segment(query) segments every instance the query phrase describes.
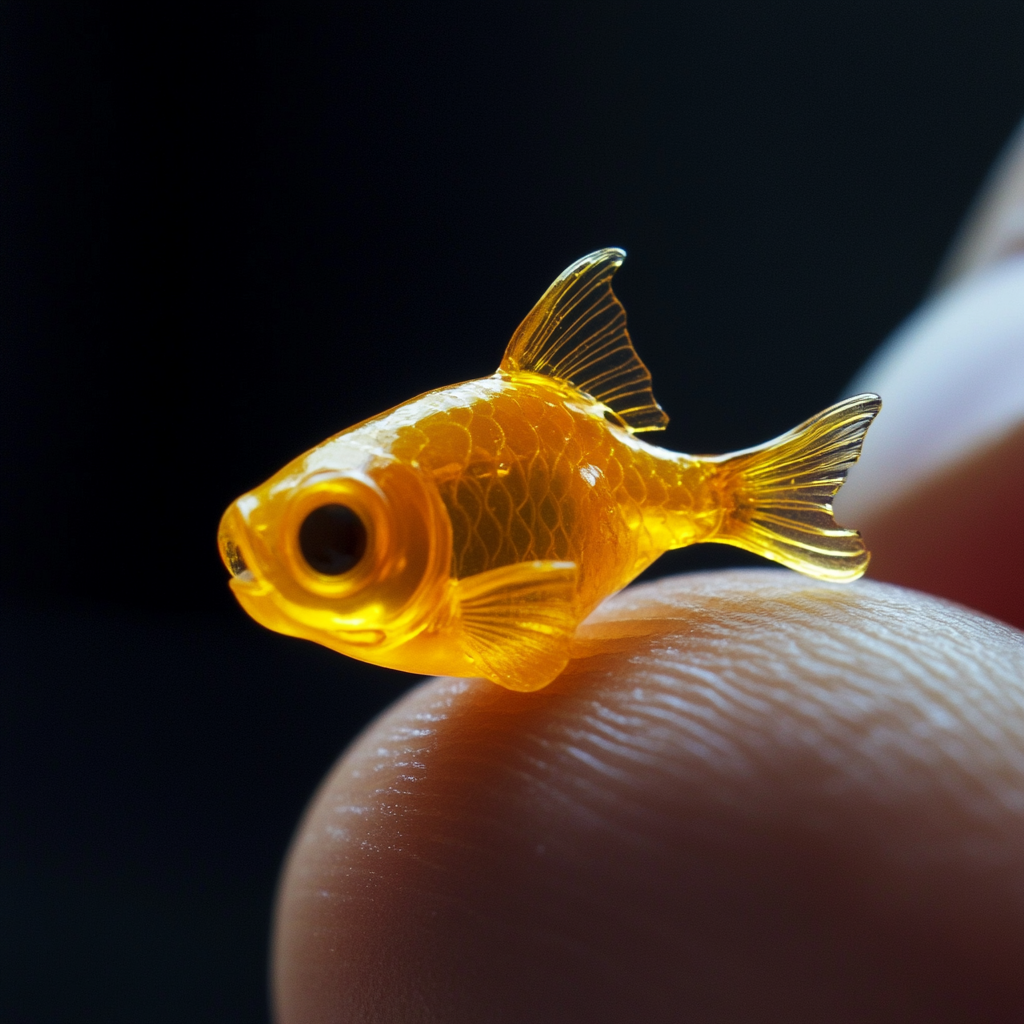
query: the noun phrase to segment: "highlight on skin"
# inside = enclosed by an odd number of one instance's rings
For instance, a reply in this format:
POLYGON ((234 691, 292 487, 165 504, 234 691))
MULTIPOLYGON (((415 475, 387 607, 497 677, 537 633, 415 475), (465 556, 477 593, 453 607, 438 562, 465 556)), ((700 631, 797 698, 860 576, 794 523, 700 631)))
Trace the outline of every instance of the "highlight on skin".
POLYGON ((637 435, 664 428, 668 418, 653 397, 650 374, 633 349, 624 312, 610 285, 625 253, 607 248, 584 257, 561 274, 518 328, 495 375, 431 392, 340 433, 298 458, 230 506, 221 523, 220 546, 236 598, 261 624, 372 663, 412 672, 487 678, 510 689, 529 691, 545 687, 567 667, 578 626, 601 601, 624 587, 666 550, 713 541, 742 547, 818 579, 847 582, 862 576, 869 559, 859 534, 836 524, 831 506, 882 403, 874 393, 847 398, 773 441, 729 456, 695 457, 655 447, 637 435))

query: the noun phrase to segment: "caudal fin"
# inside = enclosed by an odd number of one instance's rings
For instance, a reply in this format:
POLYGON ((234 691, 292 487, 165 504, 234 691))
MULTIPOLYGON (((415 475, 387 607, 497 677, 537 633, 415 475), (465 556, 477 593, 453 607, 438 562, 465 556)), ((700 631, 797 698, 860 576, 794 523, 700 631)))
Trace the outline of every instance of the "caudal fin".
POLYGON ((881 399, 875 394, 863 394, 842 401, 767 444, 722 458, 718 483, 730 509, 715 540, 739 546, 814 577, 834 581, 852 581, 862 576, 870 558, 857 531, 840 528, 833 518, 832 499, 846 479, 847 471, 858 460, 866 431, 881 407, 881 399))

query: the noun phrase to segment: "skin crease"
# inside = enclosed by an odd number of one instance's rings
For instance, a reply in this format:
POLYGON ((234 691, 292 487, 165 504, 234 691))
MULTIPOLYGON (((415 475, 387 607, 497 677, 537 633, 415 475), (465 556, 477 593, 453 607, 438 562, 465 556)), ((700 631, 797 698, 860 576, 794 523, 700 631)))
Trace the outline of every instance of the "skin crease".
MULTIPOLYGON (((580 658, 550 688, 524 695, 475 680, 428 680, 372 724, 325 779, 296 835, 282 878, 275 924, 272 976, 275 1009, 282 1024, 354 1021, 1009 1021, 1024 1015, 1024 633, 942 599, 868 579, 843 588, 770 569, 678 577, 628 590, 600 608, 585 626, 580 658)), ((1024 608, 1019 577, 1008 579, 1007 506, 983 498, 1001 483, 1024 487, 1024 458, 1010 464, 984 456, 1015 440, 1015 421, 985 447, 951 459, 899 500, 955 505, 974 492, 973 536, 1001 535, 1006 543, 972 548, 954 532, 934 555, 953 562, 935 591, 982 608, 989 594, 1011 594, 1008 609, 1024 608)), ((890 550, 886 579, 926 587, 897 558, 921 531, 876 500, 869 545, 890 550)), ((983 273, 982 260, 956 262, 959 274, 983 273)), ((974 219, 990 223, 984 201, 974 219)))

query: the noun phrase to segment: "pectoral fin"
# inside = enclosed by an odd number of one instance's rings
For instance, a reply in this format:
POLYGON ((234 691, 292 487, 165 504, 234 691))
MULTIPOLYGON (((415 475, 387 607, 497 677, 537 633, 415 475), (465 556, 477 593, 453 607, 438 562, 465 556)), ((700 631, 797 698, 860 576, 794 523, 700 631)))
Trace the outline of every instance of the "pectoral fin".
POLYGON ((568 663, 571 639, 578 623, 574 603, 578 569, 573 562, 534 561, 506 566, 468 577, 458 582, 456 589, 466 656, 479 670, 481 675, 510 689, 524 691, 539 690, 557 677, 568 663))

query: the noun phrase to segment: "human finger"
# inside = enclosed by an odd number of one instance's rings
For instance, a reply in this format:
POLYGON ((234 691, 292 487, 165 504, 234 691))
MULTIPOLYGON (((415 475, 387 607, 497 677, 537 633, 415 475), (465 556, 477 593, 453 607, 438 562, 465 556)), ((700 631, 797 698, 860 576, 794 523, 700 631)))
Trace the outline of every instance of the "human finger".
POLYGON ((939 278, 940 290, 887 342, 850 387, 850 392, 872 391, 882 395, 883 409, 866 440, 864 455, 835 501, 838 520, 858 527, 872 553, 871 575, 950 598, 1024 627, 1024 253, 1024 125, 1002 158, 964 227, 939 278))
POLYGON ((419 688, 370 727, 325 781, 296 836, 283 877, 274 940, 274 995, 281 1022, 344 1021, 928 1020, 1007 1019, 1024 1012, 1024 693, 1024 647, 1017 631, 921 594, 867 582, 844 588, 770 570, 685 576, 628 590, 602 608, 584 630, 594 652, 539 694, 510 693, 480 680, 434 680, 419 688))

